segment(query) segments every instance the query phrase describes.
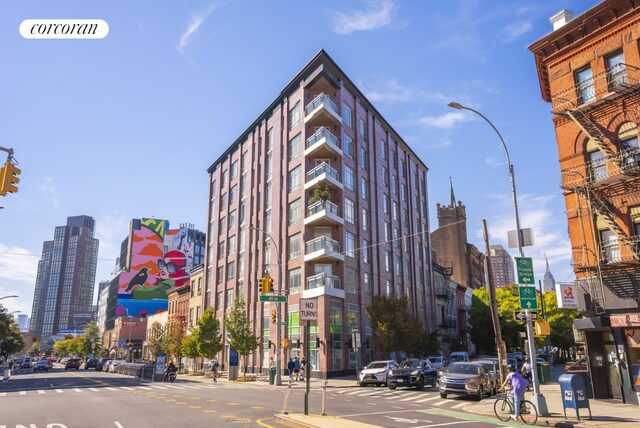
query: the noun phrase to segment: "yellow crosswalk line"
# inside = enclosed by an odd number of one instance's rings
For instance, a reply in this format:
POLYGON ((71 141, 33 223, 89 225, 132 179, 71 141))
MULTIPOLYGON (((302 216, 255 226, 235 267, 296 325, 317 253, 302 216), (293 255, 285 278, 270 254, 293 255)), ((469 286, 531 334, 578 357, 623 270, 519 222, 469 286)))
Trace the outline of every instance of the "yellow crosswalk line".
POLYGON ((208 402, 215 403, 219 401, 214 399, 210 399, 206 401, 208 402))
POLYGON ((266 408, 263 406, 253 406, 250 408, 257 410, 262 410, 266 408))
POLYGON ((201 408, 201 406, 194 405, 190 406, 189 407, 193 409, 197 409, 201 408))
POLYGON ((181 405, 188 404, 186 402, 177 402, 175 403, 181 405))
POLYGON ((215 410, 209 409, 206 409, 202 410, 203 412, 208 413, 214 413, 217 411, 215 410))
POLYGON ((240 405, 240 403, 234 402, 229 402, 225 404, 232 406, 236 406, 240 405))

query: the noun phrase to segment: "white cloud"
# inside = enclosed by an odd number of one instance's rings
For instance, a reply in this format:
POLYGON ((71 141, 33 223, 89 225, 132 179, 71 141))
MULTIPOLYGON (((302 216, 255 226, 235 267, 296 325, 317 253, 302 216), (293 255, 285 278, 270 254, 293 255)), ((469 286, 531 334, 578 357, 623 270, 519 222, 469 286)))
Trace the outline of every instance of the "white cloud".
MULTIPOLYGON (((178 51, 183 57, 186 60, 188 60, 185 53, 185 49, 204 23, 214 10, 221 6, 224 2, 218 1, 213 3, 203 11, 192 16, 185 30, 180 37, 178 45, 176 47, 178 51)), ((192 65, 196 65, 192 63, 192 65)))
POLYGON ((418 119, 418 123, 428 127, 433 127, 443 129, 450 129, 454 127, 457 123, 462 122, 467 122, 471 120, 468 116, 461 112, 450 112, 437 116, 425 116, 418 119))
POLYGON ((493 168, 496 168, 504 165, 507 163, 503 160, 500 160, 493 157, 488 157, 484 160, 486 164, 493 168))
POLYGON ((533 25, 531 20, 524 20, 508 24, 503 30, 504 35, 505 33, 506 38, 505 42, 510 42, 529 32, 533 29, 533 25))
POLYGON ((39 189, 41 193, 45 194, 51 204, 55 208, 60 208, 60 202, 58 198, 57 191, 52 177, 45 177, 43 181, 38 181, 36 184, 37 188, 39 189))
POLYGON ((121 242, 125 239, 128 234, 130 219, 122 212, 113 212, 100 216, 96 218, 96 231, 95 235, 99 242, 99 261, 98 266, 102 268, 97 271, 96 281, 101 281, 107 279, 98 275, 106 275, 105 271, 110 271, 115 265, 115 260, 120 254, 120 248, 121 242))
POLYGON ((27 249, 13 246, 11 247, 0 244, 0 279, 4 280, 29 282, 35 284, 38 262, 40 256, 31 252, 27 249))
POLYGON ((349 34, 356 31, 369 31, 389 25, 392 21, 392 15, 397 7, 393 0, 371 0, 369 9, 363 10, 353 10, 349 12, 333 12, 333 28, 336 33, 343 34, 349 34))
POLYGON ((414 100, 427 101, 432 101, 445 104, 451 99, 441 93, 425 91, 419 88, 403 85, 395 79, 377 80, 374 78, 366 81, 359 80, 358 85, 368 99, 372 102, 406 102, 414 100))

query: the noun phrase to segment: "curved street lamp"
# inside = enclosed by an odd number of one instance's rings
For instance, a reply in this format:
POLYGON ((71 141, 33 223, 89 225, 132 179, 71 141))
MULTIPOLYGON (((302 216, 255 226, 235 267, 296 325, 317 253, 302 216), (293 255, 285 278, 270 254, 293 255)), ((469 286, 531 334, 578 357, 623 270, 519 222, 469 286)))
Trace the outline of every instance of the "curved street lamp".
MULTIPOLYGON (((459 110, 468 110, 478 115, 491 126, 498 136, 503 147, 506 157, 509 171, 514 210, 516 227, 516 240, 520 257, 524 257, 520 223, 515 182, 514 168, 511 162, 506 144, 501 134, 492 122, 480 112, 472 108, 464 106, 457 102, 450 102, 447 106, 459 110)), ((529 354, 531 358, 532 371, 533 373, 532 377, 534 392, 531 398, 535 403, 541 416, 547 416, 549 414, 544 396, 540 392, 536 369, 537 365, 535 359, 535 345, 531 318, 529 315, 526 322, 528 339, 529 354)), ((527 313, 531 311, 526 310, 527 313)))
POLYGON ((0 301, 1 300, 9 298, 16 298, 20 296, 17 295, 10 295, 6 296, 0 297, 0 301))

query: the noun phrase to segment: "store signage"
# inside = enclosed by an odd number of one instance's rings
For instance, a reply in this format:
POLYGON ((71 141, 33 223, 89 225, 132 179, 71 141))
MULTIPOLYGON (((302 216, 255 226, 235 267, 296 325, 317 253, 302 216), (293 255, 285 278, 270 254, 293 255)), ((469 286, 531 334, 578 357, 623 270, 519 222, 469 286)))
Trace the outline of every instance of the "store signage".
POLYGON ((610 317, 611 327, 640 327, 640 313, 636 314, 631 314, 611 315, 610 317))
POLYGON ((575 284, 573 283, 556 283, 556 289, 557 307, 564 309, 578 309, 578 302, 575 284))

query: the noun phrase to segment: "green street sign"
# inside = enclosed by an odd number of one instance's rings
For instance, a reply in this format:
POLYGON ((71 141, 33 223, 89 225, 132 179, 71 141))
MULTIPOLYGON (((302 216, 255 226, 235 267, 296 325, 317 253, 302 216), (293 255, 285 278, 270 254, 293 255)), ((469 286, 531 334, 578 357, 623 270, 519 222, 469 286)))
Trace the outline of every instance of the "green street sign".
POLYGON ((271 295, 260 295, 260 302, 285 302, 287 301, 287 297, 285 296, 271 295))
POLYGON ((538 309, 536 288, 533 286, 521 286, 517 288, 519 289, 520 307, 522 309, 527 309, 536 310, 538 309))
POLYGON ((535 285, 534 276, 532 258, 524 257, 515 257, 516 269, 517 267, 518 284, 528 284, 535 285))

